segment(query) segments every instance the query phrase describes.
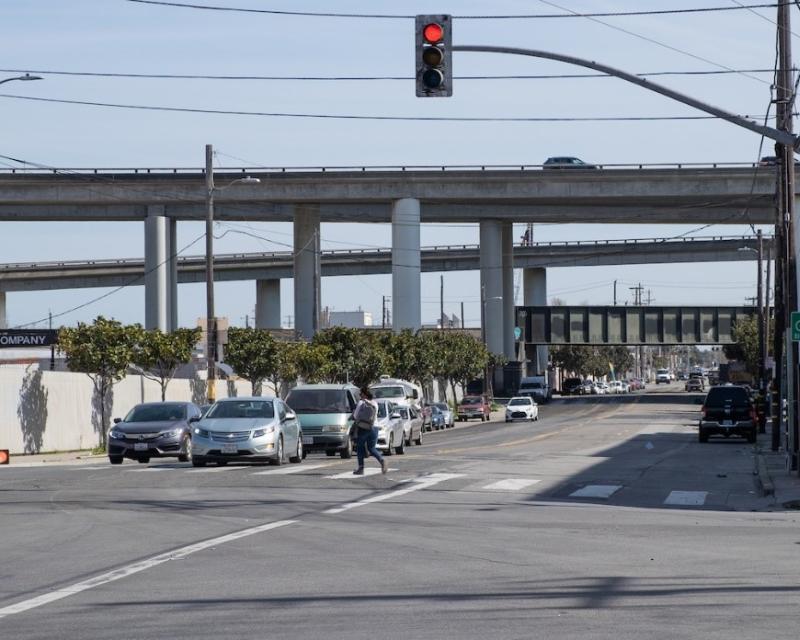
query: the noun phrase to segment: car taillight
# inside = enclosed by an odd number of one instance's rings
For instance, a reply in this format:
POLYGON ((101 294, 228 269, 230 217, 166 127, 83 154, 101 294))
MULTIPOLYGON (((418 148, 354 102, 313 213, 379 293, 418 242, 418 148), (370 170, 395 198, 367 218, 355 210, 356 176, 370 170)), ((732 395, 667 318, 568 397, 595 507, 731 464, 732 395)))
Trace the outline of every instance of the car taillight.
POLYGON ((701 413, 703 418, 706 418, 707 416, 707 409, 705 405, 703 405, 701 409, 701 413))

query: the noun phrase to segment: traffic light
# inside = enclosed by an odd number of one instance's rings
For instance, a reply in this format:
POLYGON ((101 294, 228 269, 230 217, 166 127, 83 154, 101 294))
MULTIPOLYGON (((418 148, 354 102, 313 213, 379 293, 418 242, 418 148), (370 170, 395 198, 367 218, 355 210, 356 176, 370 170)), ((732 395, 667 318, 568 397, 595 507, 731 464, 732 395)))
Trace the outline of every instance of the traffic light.
POLYGON ((452 16, 440 14, 438 15, 416 15, 416 97, 448 97, 452 95, 452 16))

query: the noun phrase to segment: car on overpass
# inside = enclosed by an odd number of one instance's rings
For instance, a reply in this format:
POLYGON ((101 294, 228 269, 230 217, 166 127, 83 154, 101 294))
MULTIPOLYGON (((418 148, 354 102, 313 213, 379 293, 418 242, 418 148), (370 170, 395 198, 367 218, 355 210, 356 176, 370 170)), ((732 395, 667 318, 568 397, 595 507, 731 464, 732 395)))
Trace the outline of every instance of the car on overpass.
POLYGON ((576 169, 585 170, 595 169, 599 168, 595 165, 587 163, 577 157, 558 156, 547 158, 541 167, 544 169, 576 169))

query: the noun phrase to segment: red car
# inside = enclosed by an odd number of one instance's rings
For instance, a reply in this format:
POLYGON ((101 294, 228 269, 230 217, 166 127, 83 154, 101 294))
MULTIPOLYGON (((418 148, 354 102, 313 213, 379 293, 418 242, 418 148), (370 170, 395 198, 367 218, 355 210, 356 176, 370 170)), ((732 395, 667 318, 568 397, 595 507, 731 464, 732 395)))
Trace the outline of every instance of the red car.
POLYGON ((482 422, 490 420, 490 405, 488 399, 484 396, 466 396, 460 402, 457 409, 458 421, 468 420, 472 418, 480 418, 482 422))

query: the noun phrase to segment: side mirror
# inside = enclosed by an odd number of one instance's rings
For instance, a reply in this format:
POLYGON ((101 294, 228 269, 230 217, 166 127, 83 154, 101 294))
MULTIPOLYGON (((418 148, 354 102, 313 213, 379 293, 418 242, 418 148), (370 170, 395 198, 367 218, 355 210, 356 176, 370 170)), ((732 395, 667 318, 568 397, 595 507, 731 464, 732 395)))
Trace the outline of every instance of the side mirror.
POLYGON ((189 423, 199 422, 201 420, 201 416, 193 416, 189 418, 189 423))
POLYGON ((118 418, 114 418, 113 421, 116 425, 117 424, 123 421, 122 420, 122 419, 117 417, 118 418))
POLYGON ((419 394, 417 389, 414 389, 412 394, 414 399, 418 399, 419 398, 419 394))
POLYGON ((401 417, 400 413, 392 413, 390 417, 393 419, 400 419, 401 417))
POLYGON ((287 420, 292 420, 296 419, 296 414, 294 413, 295 412, 287 411, 285 416, 287 420))

